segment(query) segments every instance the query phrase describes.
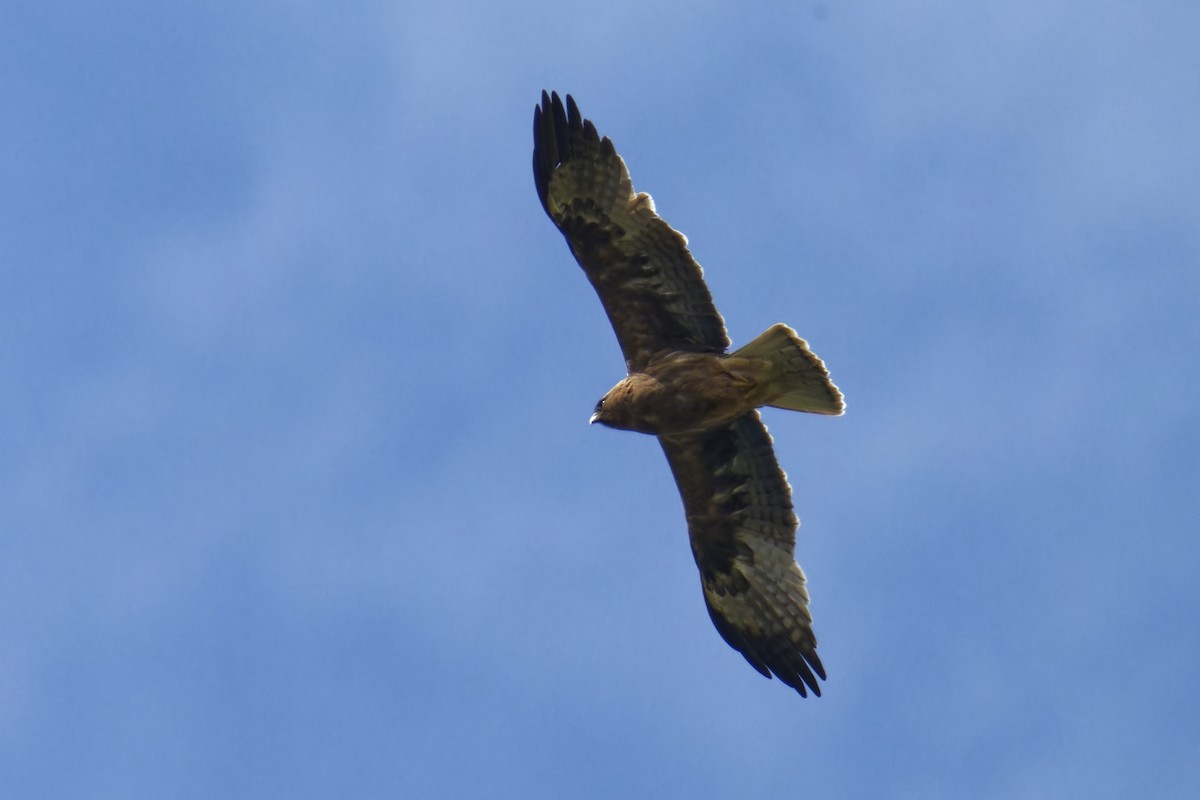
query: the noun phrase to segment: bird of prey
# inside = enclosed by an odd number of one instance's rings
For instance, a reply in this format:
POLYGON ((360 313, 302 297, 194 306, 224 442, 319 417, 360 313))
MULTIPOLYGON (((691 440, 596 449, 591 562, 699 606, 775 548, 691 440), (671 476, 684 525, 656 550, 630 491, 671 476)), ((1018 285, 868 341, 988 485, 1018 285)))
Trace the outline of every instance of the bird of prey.
POLYGON ((596 291, 616 333, 629 373, 596 404, 591 422, 656 435, 667 458, 683 502, 693 554, 710 616, 719 634, 763 676, 775 676, 805 697, 810 689, 818 697, 825 671, 817 654, 805 576, 794 558, 796 519, 789 486, 757 409, 765 406, 830 415, 842 414, 845 402, 822 362, 792 329, 779 323, 731 354, 726 330, 684 236, 658 216, 649 194, 635 192, 626 166, 608 137, 600 137, 592 121, 583 119, 572 97, 543 93, 534 115, 533 170, 538 197, 596 291))

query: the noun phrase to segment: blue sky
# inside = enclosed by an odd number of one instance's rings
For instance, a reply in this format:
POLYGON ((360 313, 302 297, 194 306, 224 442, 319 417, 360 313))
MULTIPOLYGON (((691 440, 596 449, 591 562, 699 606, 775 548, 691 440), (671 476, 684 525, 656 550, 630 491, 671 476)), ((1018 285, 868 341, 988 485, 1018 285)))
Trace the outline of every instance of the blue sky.
POLYGON ((1200 291, 1200 8, 1183 3, 707 3, 460 3, 8 4, 0 37, 0 780, 10 797, 830 797, 1188 797, 1200 790, 1200 690, 1197 685, 1200 291), (531 112, 542 88, 573 93, 668 221, 688 235, 736 344, 783 320, 810 341, 848 397, 845 418, 766 413, 803 522, 798 537, 829 682, 816 700, 759 677, 715 634, 704 610, 677 494, 653 440, 586 425, 594 401, 620 377, 623 361, 597 300, 537 201, 530 172, 531 112))

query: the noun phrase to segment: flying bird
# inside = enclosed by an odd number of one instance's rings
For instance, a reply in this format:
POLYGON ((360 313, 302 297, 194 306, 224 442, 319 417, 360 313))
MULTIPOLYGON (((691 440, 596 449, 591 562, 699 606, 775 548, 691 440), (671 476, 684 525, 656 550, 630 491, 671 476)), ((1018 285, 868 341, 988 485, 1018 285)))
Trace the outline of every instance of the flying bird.
POLYGON ((725 326, 684 237, 658 216, 649 194, 635 193, 625 164, 608 137, 600 137, 592 121, 583 119, 572 97, 543 93, 534 115, 533 169, 538 197, 596 291, 617 336, 629 373, 598 402, 590 421, 658 436, 683 501, 691 546, 709 614, 719 634, 763 676, 774 676, 806 697, 809 690, 818 696, 826 673, 817 654, 805 575, 794 559, 796 519, 790 491, 757 408, 764 406, 840 416, 845 403, 822 362, 792 329, 779 323, 731 354, 725 326))

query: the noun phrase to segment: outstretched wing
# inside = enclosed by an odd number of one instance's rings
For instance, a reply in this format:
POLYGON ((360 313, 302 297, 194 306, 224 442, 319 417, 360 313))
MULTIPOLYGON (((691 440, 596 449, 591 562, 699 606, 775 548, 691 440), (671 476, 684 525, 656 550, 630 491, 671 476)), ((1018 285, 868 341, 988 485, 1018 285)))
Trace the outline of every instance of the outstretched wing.
POLYGON ((709 615, 721 636, 764 676, 774 675, 806 697, 808 689, 820 696, 818 679, 826 676, 816 650, 805 577, 794 557, 795 534, 799 522, 793 511, 790 487, 774 455, 772 441, 756 410, 726 426, 696 435, 659 437, 683 499, 693 553, 698 567, 709 615))
POLYGON ((724 352, 730 344, 721 316, 717 312, 699 266, 688 252, 686 238, 657 215, 649 194, 635 194, 626 166, 607 137, 600 138, 591 120, 583 120, 572 97, 567 95, 565 107, 557 94, 542 93, 542 103, 535 108, 533 168, 537 190, 544 209, 566 238, 571 249, 598 294, 615 331, 630 372, 643 368, 657 352, 676 350, 724 352))

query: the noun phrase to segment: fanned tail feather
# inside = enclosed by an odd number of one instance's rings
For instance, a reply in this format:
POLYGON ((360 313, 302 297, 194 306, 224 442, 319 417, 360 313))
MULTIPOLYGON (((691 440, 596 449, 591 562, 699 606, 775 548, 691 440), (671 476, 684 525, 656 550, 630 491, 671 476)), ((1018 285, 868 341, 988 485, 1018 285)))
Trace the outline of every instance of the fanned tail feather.
POLYGON ((736 351, 730 356, 763 359, 770 363, 770 393, 765 405, 783 409, 838 416, 844 412, 845 404, 841 393, 831 380, 823 361, 809 349, 807 342, 786 325, 779 323, 769 328, 752 341, 736 351))

